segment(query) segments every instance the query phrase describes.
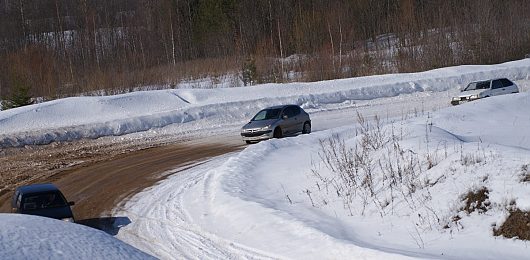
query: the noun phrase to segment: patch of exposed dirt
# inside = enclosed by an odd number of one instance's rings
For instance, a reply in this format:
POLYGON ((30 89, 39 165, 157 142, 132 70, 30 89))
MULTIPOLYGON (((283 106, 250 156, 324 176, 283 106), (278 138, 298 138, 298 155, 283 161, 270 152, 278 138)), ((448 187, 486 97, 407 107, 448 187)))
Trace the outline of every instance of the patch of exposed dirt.
POLYGON ((530 165, 528 164, 526 164, 521 167, 521 168, 522 175, 521 182, 530 182, 530 168, 529 170, 530 165))
POLYGON ((20 148, 12 148, 2 149, 2 154, 0 157, 0 190, 0 196, 10 193, 18 186, 31 183, 35 183, 39 179, 46 179, 57 174, 66 169, 78 166, 88 165, 111 158, 118 155, 159 146, 161 144, 152 144, 146 143, 110 141, 94 140, 83 140, 74 142, 58 142, 47 145, 31 146, 27 146, 20 148))
POLYGON ((498 229, 494 229, 494 236, 503 236, 507 238, 517 238, 523 240, 530 240, 530 211, 521 211, 520 209, 516 209, 510 212, 510 214, 506 220, 498 229))
POLYGON ((474 211, 478 211, 479 213, 483 213, 487 211, 490 205, 488 193, 489 193, 488 189, 485 187, 482 188, 476 191, 472 191, 468 192, 468 194, 464 196, 464 201, 465 199, 466 203, 462 210, 469 214, 473 212, 474 211))
POLYGON ((189 167, 195 163, 206 160, 211 157, 242 149, 244 145, 240 138, 230 138, 202 139, 194 141, 184 140, 157 141, 143 140, 124 141, 115 139, 105 140, 85 140, 63 143, 53 143, 48 145, 3 149, 0 159, 0 212, 10 212, 9 200, 14 189, 19 186, 28 184, 50 182, 58 186, 63 192, 68 200, 77 202, 73 209, 77 221, 99 228, 104 218, 123 200, 167 177, 167 171, 178 168, 189 167))

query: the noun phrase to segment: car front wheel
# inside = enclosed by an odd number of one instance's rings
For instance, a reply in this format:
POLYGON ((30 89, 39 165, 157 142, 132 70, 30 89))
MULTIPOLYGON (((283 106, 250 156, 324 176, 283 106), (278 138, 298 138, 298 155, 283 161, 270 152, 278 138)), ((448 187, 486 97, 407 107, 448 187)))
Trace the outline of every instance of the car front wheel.
POLYGON ((281 138, 283 135, 282 131, 280 127, 276 127, 278 128, 275 128, 273 135, 274 138, 281 138))
POLYGON ((307 134, 311 133, 311 124, 309 122, 305 122, 303 128, 302 132, 303 134, 307 134))

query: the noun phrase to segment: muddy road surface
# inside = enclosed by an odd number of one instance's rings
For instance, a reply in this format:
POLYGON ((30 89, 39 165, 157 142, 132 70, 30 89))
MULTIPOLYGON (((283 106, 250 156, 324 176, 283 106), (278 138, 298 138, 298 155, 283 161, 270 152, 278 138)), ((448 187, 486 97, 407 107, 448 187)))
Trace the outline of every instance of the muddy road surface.
POLYGON ((59 187, 69 201, 74 201, 73 211, 76 219, 79 223, 102 229, 112 224, 111 211, 126 199, 172 174, 178 174, 179 169, 185 169, 216 156, 243 149, 245 145, 237 138, 231 137, 221 142, 219 138, 209 140, 193 141, 187 141, 183 140, 175 142, 155 145, 151 147, 119 144, 109 145, 101 145, 74 143, 20 149, 16 151, 9 151, 1 157, 0 163, 5 166, 0 173, 4 181, 0 198, 0 212, 10 212, 10 200, 13 190, 16 186, 34 183, 53 183, 59 187))

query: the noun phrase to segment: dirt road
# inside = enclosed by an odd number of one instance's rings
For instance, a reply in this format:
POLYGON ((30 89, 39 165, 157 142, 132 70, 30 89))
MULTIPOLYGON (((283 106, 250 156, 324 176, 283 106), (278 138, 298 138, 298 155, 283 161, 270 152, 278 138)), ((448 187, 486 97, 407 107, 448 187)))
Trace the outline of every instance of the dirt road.
MULTIPOLYGON (((76 220, 83 224, 103 229, 111 219, 107 217, 113 208, 126 198, 131 196, 165 178, 170 170, 189 167, 193 164, 215 156, 242 149, 244 147, 241 141, 237 142, 213 143, 183 141, 178 143, 130 151, 126 153, 116 154, 110 153, 106 159, 103 153, 101 158, 91 160, 87 163, 82 163, 64 168, 51 174, 44 174, 39 178, 32 178, 28 183, 50 182, 56 184, 63 192, 69 201, 76 201, 73 209, 76 220)), ((5 192, 0 198, 0 212, 10 212, 9 199, 12 192, 5 192)))

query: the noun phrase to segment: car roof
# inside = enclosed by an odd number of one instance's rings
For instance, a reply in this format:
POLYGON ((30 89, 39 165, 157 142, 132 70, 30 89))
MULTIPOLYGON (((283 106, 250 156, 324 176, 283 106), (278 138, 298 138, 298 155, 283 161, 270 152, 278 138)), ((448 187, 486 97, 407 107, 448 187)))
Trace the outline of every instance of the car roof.
POLYGON ((50 183, 45 183, 47 184, 36 184, 21 186, 17 188, 18 191, 24 194, 27 193, 34 193, 52 191, 59 191, 59 189, 54 185, 50 183))
POLYGON ((502 77, 500 78, 496 78, 488 79, 473 81, 469 83, 487 82, 490 81, 503 79, 507 79, 506 77, 502 77))
POLYGON ((281 105, 273 106, 265 108, 266 109, 281 109, 285 108, 289 106, 297 106, 298 108, 298 105, 288 104, 290 105, 281 105))

